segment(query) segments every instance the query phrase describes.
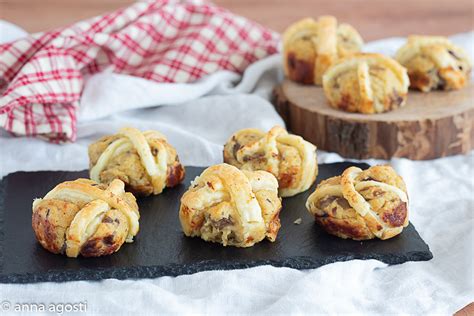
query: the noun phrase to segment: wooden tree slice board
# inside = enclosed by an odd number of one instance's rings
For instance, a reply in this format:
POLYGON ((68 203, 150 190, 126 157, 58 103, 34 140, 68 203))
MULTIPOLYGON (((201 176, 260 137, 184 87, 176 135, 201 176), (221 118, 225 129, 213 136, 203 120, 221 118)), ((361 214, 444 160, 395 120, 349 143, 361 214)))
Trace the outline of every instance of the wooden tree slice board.
POLYGON ((302 85, 286 80, 274 89, 273 94, 275 107, 286 123, 290 131, 303 137, 314 144, 320 149, 337 153, 344 157, 360 159, 373 158, 388 159, 392 157, 404 157, 416 160, 430 159, 458 154, 465 154, 474 148, 474 87, 473 83, 461 90, 448 92, 438 91, 427 93, 410 91, 406 105, 402 108, 386 113, 369 115, 356 113, 350 113, 330 107, 321 87, 302 85))

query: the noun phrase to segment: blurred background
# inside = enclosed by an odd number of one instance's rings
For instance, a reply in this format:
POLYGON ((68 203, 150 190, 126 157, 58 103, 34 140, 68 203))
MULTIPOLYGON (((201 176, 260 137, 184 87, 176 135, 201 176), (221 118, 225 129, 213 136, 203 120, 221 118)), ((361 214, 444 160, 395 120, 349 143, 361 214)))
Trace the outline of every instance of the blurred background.
MULTIPOLYGON (((474 0, 339 0, 335 1, 323 0, 214 0, 215 3, 234 12, 254 20, 281 33, 291 22, 303 17, 330 14, 335 15, 339 20, 352 24, 363 36, 366 41, 387 37, 414 34, 448 35, 473 30, 473 22, 474 0)), ((135 1, 132 0, 0 0, 0 18, 16 24, 30 32, 35 32, 48 30, 123 7, 135 1)))

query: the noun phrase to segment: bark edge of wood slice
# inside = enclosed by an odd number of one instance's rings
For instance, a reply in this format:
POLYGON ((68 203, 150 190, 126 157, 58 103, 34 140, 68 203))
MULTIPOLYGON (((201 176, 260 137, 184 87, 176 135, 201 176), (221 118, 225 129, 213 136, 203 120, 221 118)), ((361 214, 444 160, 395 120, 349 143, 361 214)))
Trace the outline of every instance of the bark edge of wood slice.
POLYGON ((407 103, 404 107, 390 112, 370 115, 346 112, 330 107, 321 87, 302 85, 285 79, 281 84, 277 85, 273 91, 273 104, 286 123, 290 132, 297 134, 316 145, 319 149, 337 153, 346 158, 365 159, 369 158, 388 159, 392 157, 402 157, 414 160, 422 160, 467 153, 474 148, 474 86, 473 82, 459 91, 435 91, 428 93, 409 91, 407 103))

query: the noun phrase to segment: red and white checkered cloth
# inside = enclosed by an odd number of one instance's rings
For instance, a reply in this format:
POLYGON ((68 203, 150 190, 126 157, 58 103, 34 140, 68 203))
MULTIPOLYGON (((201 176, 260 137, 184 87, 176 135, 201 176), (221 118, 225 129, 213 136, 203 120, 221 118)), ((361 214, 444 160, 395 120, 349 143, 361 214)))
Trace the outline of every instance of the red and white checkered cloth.
POLYGON ((16 41, 0 45, 0 126, 15 135, 42 136, 54 142, 74 141, 76 136, 76 112, 87 75, 106 70, 140 77, 159 82, 190 82, 222 69, 241 72, 250 64, 277 51, 278 34, 250 21, 204 1, 175 1, 158 0, 137 3, 127 8, 50 32, 34 34, 16 41))

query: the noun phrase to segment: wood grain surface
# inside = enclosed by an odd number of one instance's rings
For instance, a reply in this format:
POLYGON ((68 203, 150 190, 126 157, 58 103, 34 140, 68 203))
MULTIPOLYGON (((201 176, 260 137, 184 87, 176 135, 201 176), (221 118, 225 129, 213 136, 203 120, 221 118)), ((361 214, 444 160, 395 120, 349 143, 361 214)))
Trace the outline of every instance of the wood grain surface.
POLYGON ((403 157, 415 160, 431 159, 458 154, 465 154, 474 148, 474 105, 472 101, 474 94, 474 85, 472 84, 460 90, 451 92, 435 91, 428 93, 410 91, 406 106, 389 112, 371 115, 346 112, 329 106, 322 87, 317 87, 310 85, 303 85, 287 80, 274 90, 274 103, 277 110, 284 119, 289 130, 294 133, 302 136, 313 143, 320 149, 337 153, 346 158, 364 159, 371 158, 388 159, 392 157, 403 157))
MULTIPOLYGON (((217 4, 259 22, 268 27, 280 32, 290 23, 299 18, 306 16, 316 16, 322 14, 333 14, 341 20, 353 24, 360 32, 366 41, 393 36, 403 36, 414 33, 447 35, 474 29, 473 19, 474 5, 472 0, 349 0, 341 1, 311 0, 214 0, 217 4)), ((135 1, 131 0, 0 0, 0 19, 4 19, 16 24, 30 32, 35 32, 47 30, 68 24, 128 5, 135 1)), ((458 312, 456 316, 474 315, 474 302, 458 312)))

